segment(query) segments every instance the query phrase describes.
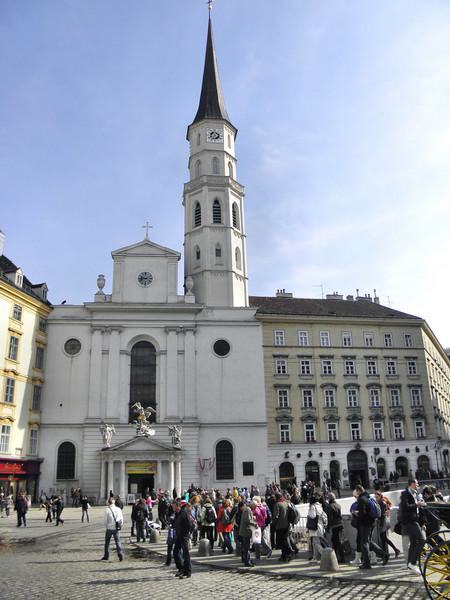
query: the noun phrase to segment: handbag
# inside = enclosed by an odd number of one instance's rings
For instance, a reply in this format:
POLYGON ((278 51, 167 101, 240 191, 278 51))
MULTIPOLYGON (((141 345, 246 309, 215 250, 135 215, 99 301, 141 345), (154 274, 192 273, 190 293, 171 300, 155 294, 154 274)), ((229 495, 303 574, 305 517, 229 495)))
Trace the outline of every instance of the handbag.
POLYGON ((308 530, 312 530, 314 531, 318 529, 318 521, 319 517, 317 516, 315 517, 307 516, 306 527, 308 530))
POLYGON ((252 536, 251 541, 252 544, 261 544, 261 528, 257 526, 252 532, 252 536))

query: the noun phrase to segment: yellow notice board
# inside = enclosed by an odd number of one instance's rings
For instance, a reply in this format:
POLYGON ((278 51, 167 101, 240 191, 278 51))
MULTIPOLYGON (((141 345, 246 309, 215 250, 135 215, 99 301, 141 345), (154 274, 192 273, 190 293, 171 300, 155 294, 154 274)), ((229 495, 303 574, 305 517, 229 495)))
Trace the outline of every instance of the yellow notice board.
POLYGON ((157 470, 157 461, 152 462, 146 461, 136 461, 134 462, 126 462, 126 470, 127 474, 156 474, 157 470))

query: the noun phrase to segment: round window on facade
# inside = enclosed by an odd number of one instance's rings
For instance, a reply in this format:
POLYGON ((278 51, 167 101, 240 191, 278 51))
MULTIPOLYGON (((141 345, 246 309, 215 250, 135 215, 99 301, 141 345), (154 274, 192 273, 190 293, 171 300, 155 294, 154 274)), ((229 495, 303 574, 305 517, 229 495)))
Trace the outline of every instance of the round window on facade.
POLYGON ((68 340, 67 340, 64 345, 64 350, 68 355, 73 356, 78 355, 81 350, 81 343, 78 339, 72 338, 68 340))
POLYGON ((228 355, 230 352, 230 345, 228 341, 221 339, 219 339, 214 343, 213 348, 215 354, 220 357, 224 357, 228 355))

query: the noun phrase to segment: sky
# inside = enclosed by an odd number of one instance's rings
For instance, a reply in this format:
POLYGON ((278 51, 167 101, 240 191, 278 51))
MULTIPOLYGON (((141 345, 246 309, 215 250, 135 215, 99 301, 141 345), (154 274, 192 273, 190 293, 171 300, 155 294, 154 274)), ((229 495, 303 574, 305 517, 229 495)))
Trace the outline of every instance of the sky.
MULTIPOLYGON (((250 294, 271 296, 281 287, 299 297, 320 297, 322 293, 362 294, 377 292, 382 304, 425 318, 445 348, 450 346, 450 250, 450 3, 446 0, 380 0, 376 3, 347 0, 216 0, 212 13, 216 51, 227 110, 237 133, 238 180, 246 187, 245 213, 250 294)), ((204 0, 29 0, 0 0, 0 228, 6 235, 4 254, 21 267, 33 283, 47 281, 51 303, 92 301, 99 272, 106 275, 105 293, 111 292, 112 250, 138 242, 144 237, 143 223, 152 223, 151 240, 182 252, 183 228, 182 185, 188 180, 186 128, 198 110, 209 11, 204 0)), ((183 268, 180 264, 180 294, 183 268)))

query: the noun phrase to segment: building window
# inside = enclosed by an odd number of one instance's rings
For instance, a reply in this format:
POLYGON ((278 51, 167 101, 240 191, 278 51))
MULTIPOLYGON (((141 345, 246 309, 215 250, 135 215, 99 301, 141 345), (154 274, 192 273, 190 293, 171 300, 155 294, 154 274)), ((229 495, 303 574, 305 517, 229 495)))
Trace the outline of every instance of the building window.
POLYGON ((18 357, 19 340, 20 339, 14 336, 11 336, 10 339, 8 353, 8 359, 16 361, 18 357))
MULTIPOLYGON (((153 344, 147 341, 139 341, 131 348, 130 373, 129 419, 130 424, 136 419, 135 409, 133 407, 136 402, 139 402, 143 408, 150 408, 156 411, 156 350, 153 344)), ((151 422, 155 422, 155 411, 148 417, 151 422)))
POLYGON ((348 388, 347 391, 347 406, 353 408, 358 407, 358 392, 356 388, 348 388))
POLYGON ((389 390, 389 394, 390 398, 389 397, 391 407, 399 407, 400 405, 400 390, 397 388, 392 388, 389 390))
POLYGON ((30 430, 29 443, 29 454, 32 455, 37 455, 38 443, 38 430, 36 429, 32 429, 30 430))
POLYGON ((328 440, 329 442, 338 441, 338 435, 337 424, 335 423, 328 423, 327 426, 327 432, 328 440))
POLYGON ((313 390, 311 389, 303 389, 302 392, 302 404, 303 408, 312 408, 313 406, 313 390))
POLYGON ((241 253, 239 248, 237 246, 235 249, 235 260, 236 268, 240 270, 241 270, 242 266, 241 261, 241 253))
POLYGON ((383 440, 384 438, 384 426, 383 422, 374 422, 373 425, 373 436, 374 440, 383 440))
POLYGON ((274 330, 274 345, 281 346, 285 345, 285 334, 284 330, 274 330))
POLYGON ((325 347, 329 347, 330 345, 330 335, 328 331, 320 331, 319 335, 320 339, 320 346, 325 347))
POLYGON ((39 385, 35 385, 33 388, 32 409, 36 411, 40 411, 41 407, 41 399, 42 387, 39 385))
POLYGON ((201 251, 199 247, 197 245, 194 250, 195 258, 196 261, 199 262, 201 257, 201 251))
POLYGON ((301 359, 300 362, 300 375, 311 375, 311 361, 308 359, 301 359))
POLYGON ((226 440, 222 440, 216 444, 215 455, 216 453, 216 480, 234 480, 234 453, 232 443, 226 440))
POLYGON ((280 442, 283 443, 287 443, 291 441, 291 428, 290 424, 286 423, 283 423, 279 425, 280 442))
POLYGON ((278 407, 281 408, 285 408, 289 407, 289 390, 287 389, 278 389, 277 392, 278 407))
POLYGON ((372 333, 364 333, 364 345, 367 347, 374 347, 375 345, 374 334, 372 333))
POLYGON ((397 365, 396 360, 391 359, 387 359, 389 360, 386 360, 386 372, 387 376, 393 376, 397 375, 397 365))
POLYGON ((76 452, 74 444, 70 442, 64 442, 58 447, 57 464, 57 471, 56 478, 57 480, 74 479, 75 477, 75 466, 76 452))
POLYGON ((254 462, 252 461, 245 461, 242 463, 243 469, 243 476, 254 476, 254 462))
POLYGON ((35 368, 38 369, 42 370, 44 365, 44 348, 40 346, 39 345, 36 349, 35 362, 35 368))
POLYGON ((198 227, 201 226, 202 222, 201 213, 201 206, 199 202, 196 202, 195 206, 194 207, 194 227, 198 227))
POLYGON ((221 224, 222 222, 222 214, 221 205, 218 199, 216 198, 213 203, 212 211, 213 217, 213 224, 221 224))
POLYGON ((20 305, 14 304, 13 311, 13 319, 20 321, 22 320, 22 308, 20 305))
POLYGON ((392 334, 389 333, 385 333, 384 336, 384 346, 387 347, 392 347, 393 343, 392 338, 392 334))
POLYGON ((417 375, 417 362, 414 360, 408 360, 407 363, 407 371, 408 375, 417 375))
POLYGON ((376 375, 378 374, 377 367, 377 361, 375 360, 367 360, 367 375, 376 375))
POLYGON ((288 373, 287 368, 287 360, 282 358, 277 358, 275 361, 275 370, 276 374, 280 375, 284 375, 288 373))
POLYGON ((370 406, 376 408, 380 407, 381 406, 380 393, 379 389, 375 388, 371 388, 373 389, 369 389, 369 396, 370 406))
POLYGON ((220 244, 216 244, 215 249, 215 258, 218 259, 222 258, 222 253, 220 244))
POLYGON ((21 271, 19 269, 16 273, 16 280, 15 284, 19 287, 22 287, 23 283, 23 275, 21 271))
POLYGON ((336 402, 335 393, 334 389, 328 388, 327 387, 324 391, 324 395, 325 407, 328 408, 333 408, 336 406, 336 402))
POLYGON ((346 359, 345 361, 344 359, 344 374, 347 375, 354 375, 356 374, 356 370, 355 361, 350 359, 346 359))
POLYGON ((328 359, 324 359, 323 361, 322 359, 322 374, 325 375, 332 375, 333 373, 333 365, 332 360, 328 359))
POLYGON ((345 347, 351 347, 352 345, 352 339, 351 332, 342 332, 342 345, 345 347))
POLYGON ((228 173, 229 177, 234 178, 233 167, 233 166, 230 160, 228 163, 228 173))
POLYGON ((219 161, 217 157, 213 157, 212 160, 212 173, 217 175, 218 173, 219 175, 219 161))
POLYGON ((199 159, 195 164, 195 177, 199 177, 201 174, 201 162, 199 159))
POLYGON ((360 423, 351 423, 350 426, 350 431, 351 439, 352 441, 356 441, 361 440, 361 427, 360 423))
POLYGON ((4 400, 4 402, 8 403, 12 403, 14 402, 15 380, 12 378, 7 378, 6 381, 4 400))
POLYGON ((421 389, 419 388, 411 388, 410 390, 411 406, 413 407, 417 407, 422 406, 422 396, 421 389))
POLYGON ((305 441, 308 442, 316 442, 315 425, 314 423, 306 423, 304 427, 305 435, 305 441))
POLYGON ((227 134, 227 138, 228 148, 231 148, 231 135, 229 134, 227 134))
POLYGON ((404 431, 403 422, 401 421, 394 421, 393 424, 393 430, 394 438, 395 440, 399 440, 404 439, 404 431))
POLYGON ((11 427, 8 425, 2 425, 1 427, 0 440, 0 453, 8 453, 9 451, 10 435, 11 431, 11 427))
POLYGON ((197 146, 199 146, 201 141, 201 137, 200 133, 197 133, 197 146))
POLYGON ((232 219, 233 227, 237 229, 241 229, 240 228, 239 209, 236 203, 234 202, 232 206, 232 219))
POLYGON ((405 347, 409 348, 413 346, 412 339, 412 335, 410 334, 404 334, 405 347))
POLYGON ((416 438, 419 439, 425 438, 426 435, 425 430, 425 425, 424 421, 420 420, 416 420, 418 421, 414 421, 415 433, 416 438))
POLYGON ((47 319, 40 317, 39 320, 39 326, 38 324, 39 331, 45 333, 47 329, 47 319))
POLYGON ((298 331, 298 342, 299 346, 307 346, 309 345, 308 332, 306 331, 298 331))

